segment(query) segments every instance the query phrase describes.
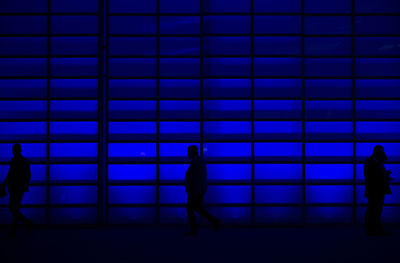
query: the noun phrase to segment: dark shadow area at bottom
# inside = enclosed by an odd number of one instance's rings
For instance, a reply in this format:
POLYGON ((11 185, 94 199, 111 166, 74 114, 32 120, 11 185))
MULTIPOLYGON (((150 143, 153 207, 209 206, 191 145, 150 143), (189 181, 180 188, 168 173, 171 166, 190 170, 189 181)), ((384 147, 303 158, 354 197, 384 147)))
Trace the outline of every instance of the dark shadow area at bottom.
POLYGON ((200 228, 198 237, 183 237, 187 227, 173 227, 115 227, 93 228, 44 228, 34 229, 28 237, 21 231, 16 239, 11 240, 7 239, 7 228, 0 229, 1 262, 7 263, 18 262, 126 262, 272 262, 325 262, 399 262, 398 246, 400 239, 400 226, 388 226, 387 230, 392 231, 392 236, 376 237, 369 237, 365 235, 361 226, 322 226, 259 228, 222 228, 215 236, 210 228, 200 228))

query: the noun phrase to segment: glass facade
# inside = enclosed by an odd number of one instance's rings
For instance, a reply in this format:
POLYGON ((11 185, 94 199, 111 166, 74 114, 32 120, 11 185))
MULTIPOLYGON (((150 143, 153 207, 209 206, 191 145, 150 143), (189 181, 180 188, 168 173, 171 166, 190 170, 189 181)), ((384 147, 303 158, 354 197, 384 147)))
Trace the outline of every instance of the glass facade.
MULTIPOLYGON (((249 224, 361 223, 365 207, 362 163, 372 152, 373 145, 382 144, 389 157, 388 167, 393 170, 393 195, 388 196, 384 214, 384 222, 397 222, 400 217, 400 123, 400 2, 393 0, 231 0, 68 0, 2 0, 0 4, 0 181, 6 176, 12 143, 21 142, 25 156, 32 162, 32 187, 23 200, 23 211, 39 224, 93 224, 186 223, 184 176, 189 163, 186 154, 188 145, 198 145, 207 161, 209 186, 205 201, 209 209, 226 223, 249 224)), ((0 199, 0 223, 10 222, 5 199, 0 199)))

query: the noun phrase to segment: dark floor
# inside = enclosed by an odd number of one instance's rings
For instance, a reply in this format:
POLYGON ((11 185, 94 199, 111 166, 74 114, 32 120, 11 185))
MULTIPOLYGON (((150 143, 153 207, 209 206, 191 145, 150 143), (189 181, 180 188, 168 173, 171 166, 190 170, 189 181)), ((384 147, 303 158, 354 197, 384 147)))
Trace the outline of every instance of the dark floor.
POLYGON ((208 228, 201 228, 198 238, 183 237, 186 228, 176 227, 152 227, 102 228, 34 229, 30 235, 26 236, 21 232, 17 238, 13 240, 7 239, 7 229, 0 229, 0 262, 50 262, 54 263, 65 262, 183 262, 267 262, 275 263, 282 262, 316 262, 320 263, 333 262, 400 262, 400 227, 386 227, 394 235, 387 237, 369 237, 365 236, 361 227, 309 227, 302 228, 223 228, 216 236, 208 228))

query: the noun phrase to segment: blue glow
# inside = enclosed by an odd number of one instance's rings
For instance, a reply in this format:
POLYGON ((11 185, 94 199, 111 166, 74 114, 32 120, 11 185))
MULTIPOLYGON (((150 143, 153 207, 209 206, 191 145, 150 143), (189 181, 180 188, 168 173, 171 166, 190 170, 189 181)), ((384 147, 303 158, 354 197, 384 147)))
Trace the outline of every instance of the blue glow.
POLYGON ((50 105, 51 117, 57 119, 86 119, 90 118, 95 119, 97 118, 97 101, 93 100, 69 100, 67 101, 51 101, 50 105))
MULTIPOLYGON (((22 151, 23 155, 31 161, 44 161, 46 158, 46 144, 44 143, 21 143, 22 151)), ((9 162, 11 159, 13 155, 12 154, 12 143, 1 143, 0 146, 0 161, 2 161, 9 162)))
POLYGON ((264 161, 298 161, 301 159, 302 151, 302 143, 281 143, 274 142, 270 143, 254 143, 254 151, 256 160, 264 161))
POLYGON ((138 158, 142 159, 149 158, 154 158, 156 155, 156 144, 154 143, 109 143, 108 146, 108 154, 109 158, 126 158, 133 159, 138 158))
POLYGON ((52 79, 50 84, 51 86, 51 96, 54 97, 70 98, 79 97, 86 97, 97 98, 98 79, 52 79))
MULTIPOLYGON (((357 159, 361 161, 363 161, 371 155, 372 155, 373 149, 376 144, 377 143, 357 143, 356 145, 357 159)), ((385 152, 387 155, 389 159, 389 161, 400 161, 400 143, 378 143, 381 145, 385 148, 385 152)))
POLYGON ((134 115, 136 119, 148 119, 156 117, 156 101, 136 101, 133 103, 130 101, 109 101, 109 115, 111 119, 128 119, 133 117, 134 115))
POLYGON ((353 135, 353 126, 352 122, 306 122, 306 138, 309 140, 351 140, 353 135))
POLYGON ((251 202, 251 186, 208 186, 207 190, 207 194, 205 196, 205 202, 208 203, 219 204, 238 203, 242 204, 251 202))
POLYGON ((50 199, 52 204, 95 204, 97 201, 97 186, 51 186, 50 189, 50 199))
POLYGON ((129 79, 131 80, 123 79, 124 80, 118 79, 110 79, 109 82, 109 98, 149 98, 156 97, 156 81, 149 79, 129 79))
POLYGON ((353 164, 306 164, 306 180, 325 180, 329 181, 336 180, 345 180, 349 181, 349 182, 353 180, 353 164))
POLYGON ((199 98, 200 96, 200 80, 193 80, 167 79, 163 79, 161 80, 160 81, 160 96, 163 98, 199 98))
POLYGON ((130 208, 124 207, 110 207, 108 215, 108 222, 111 224, 121 224, 144 223, 155 223, 156 210, 155 208, 141 207, 130 208))
POLYGON ((352 221, 352 208, 350 207, 308 207, 306 211, 307 216, 306 221, 308 223, 351 223, 352 221))
POLYGON ((50 143, 50 155, 51 159, 58 160, 82 160, 93 161, 97 160, 98 143, 50 143))
POLYGON ((325 186, 306 186, 306 202, 310 204, 320 203, 351 204, 353 200, 353 187, 350 185, 346 186, 342 186, 336 185, 334 186, 330 185, 325 186))
POLYGON ((79 139, 84 140, 84 139, 88 140, 92 139, 97 140, 98 128, 97 122, 50 122, 50 134, 52 139, 57 140, 74 140, 79 139))
POLYGON ((124 140, 151 140, 156 138, 156 122, 109 122, 109 127, 108 131, 109 135, 109 139, 113 141, 124 140))
POLYGON ((302 202, 302 186, 255 186, 255 203, 285 203, 298 204, 302 202))
POLYGON ((352 143, 306 143, 306 156, 308 160, 313 161, 351 161, 353 154, 353 147, 352 143))
POLYGON ((204 122, 204 135, 206 139, 214 140, 244 139, 250 139, 251 135, 251 122, 247 122, 233 121, 230 122, 226 121, 214 121, 212 122, 204 122))
POLYGON ((301 223, 302 219, 302 208, 298 207, 257 207, 255 211, 256 215, 256 222, 259 223, 276 223, 280 224, 284 223, 293 224, 297 224, 301 223))
POLYGON ((266 122, 256 121, 254 124, 255 139, 265 139, 269 140, 274 139, 280 140, 285 139, 293 139, 300 140, 302 136, 302 122, 285 122, 287 121, 266 122))
POLYGON ((254 79, 254 92, 256 97, 290 97, 297 98, 301 97, 302 89, 301 87, 302 83, 301 79, 254 79))
POLYGON ((137 164, 139 165, 131 164, 126 164, 122 165, 118 164, 109 164, 108 167, 108 180, 113 181, 134 181, 138 180, 142 181, 145 180, 154 181, 156 178, 156 165, 152 164, 137 164))
POLYGON ((200 148, 200 144, 196 143, 160 143, 159 146, 159 155, 161 160, 176 161, 188 161, 187 152, 188 147, 191 145, 195 145, 200 148))
POLYGON ((65 165, 58 164, 56 165, 50 165, 50 181, 62 181, 60 182, 68 181, 73 181, 92 182, 97 180, 98 170, 97 165, 87 164, 77 164, 69 165, 71 164, 65 165))
MULTIPOLYGON (((42 204, 42 205, 46 203, 46 187, 40 186, 30 186, 29 188, 29 192, 26 192, 22 200, 22 205, 37 205, 42 204)), ((9 195, 7 195, 7 197, 0 199, 0 205, 5 205, 9 203, 9 195)))
POLYGON ((109 200, 108 200, 110 204, 155 204, 156 198, 156 192, 155 186, 109 186, 108 191, 108 196, 109 200))
MULTIPOLYGON (((178 181, 183 182, 184 180, 185 174, 189 166, 188 164, 171 164, 165 165, 167 164, 162 164, 159 166, 160 172, 160 180, 165 181, 178 181)), ((209 171, 209 167, 208 165, 208 169, 209 171)))
POLYGON ((295 119, 293 118, 299 119, 301 118, 302 110, 302 104, 300 100, 290 100, 268 101, 256 100, 255 102, 254 100, 255 117, 259 119, 265 118, 274 119, 295 119))
POLYGON ((45 98, 47 89, 46 84, 46 80, 38 79, 14 79, 10 80, 6 79, 0 79, 0 98, 27 98, 25 97, 33 98, 45 98))
POLYGON ((274 180, 278 181, 285 180, 302 181, 302 164, 255 164, 255 180, 260 181, 274 180))
POLYGON ((160 193, 160 203, 163 204, 182 204, 186 203, 187 195, 184 186, 160 186, 159 195, 160 193))
POLYGON ((46 136, 46 122, 0 122, 0 140, 45 140, 46 136))
POLYGON ((251 165, 249 164, 208 164, 207 167, 207 175, 208 181, 250 181, 251 179, 251 165))
POLYGON ((229 94, 229 97, 246 97, 250 96, 251 90, 251 81, 248 79, 205 79, 203 83, 204 87, 203 87, 206 97, 215 98, 222 98, 226 97, 226 94, 229 94))
POLYGON ((97 221, 97 208, 82 208, 78 207, 68 208, 59 208, 55 207, 50 210, 50 220, 52 224, 95 224, 97 221))
POLYGON ((160 122, 159 128, 160 134, 160 139, 165 140, 199 140, 200 138, 200 122, 160 122))

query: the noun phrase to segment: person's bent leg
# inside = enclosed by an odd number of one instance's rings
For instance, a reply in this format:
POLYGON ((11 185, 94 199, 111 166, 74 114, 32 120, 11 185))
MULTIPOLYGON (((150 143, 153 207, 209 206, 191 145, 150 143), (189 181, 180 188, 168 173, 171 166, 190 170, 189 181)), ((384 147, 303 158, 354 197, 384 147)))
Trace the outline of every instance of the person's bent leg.
POLYGON ((214 231, 217 232, 219 228, 220 220, 218 219, 207 211, 204 207, 203 204, 203 197, 197 197, 194 203, 194 210, 200 215, 206 218, 213 226, 214 227, 214 231))
POLYGON ((195 235, 197 234, 197 230, 196 219, 194 212, 193 201, 191 197, 188 197, 186 207, 188 218, 190 228, 190 232, 185 235, 189 235, 187 236, 195 235))

